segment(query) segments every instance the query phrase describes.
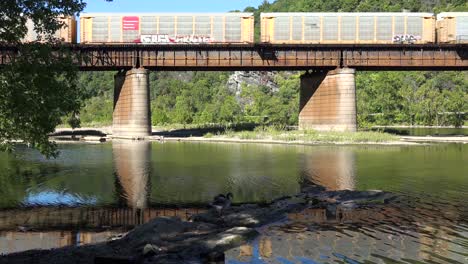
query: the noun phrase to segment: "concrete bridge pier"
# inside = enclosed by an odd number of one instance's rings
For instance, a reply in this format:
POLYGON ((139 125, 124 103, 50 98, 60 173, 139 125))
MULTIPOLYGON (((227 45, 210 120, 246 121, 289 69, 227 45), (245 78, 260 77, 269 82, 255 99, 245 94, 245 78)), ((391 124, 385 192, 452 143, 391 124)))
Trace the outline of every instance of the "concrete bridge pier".
POLYGON ((348 68, 340 68, 326 72, 319 72, 307 73, 301 76, 300 95, 299 129, 303 130, 308 129, 312 129, 320 131, 357 131, 356 103, 355 70, 348 68))
POLYGON ((150 103, 149 80, 149 71, 145 69, 134 69, 117 73, 114 78, 114 100, 113 123, 113 137, 140 139, 151 135, 151 114, 150 103))

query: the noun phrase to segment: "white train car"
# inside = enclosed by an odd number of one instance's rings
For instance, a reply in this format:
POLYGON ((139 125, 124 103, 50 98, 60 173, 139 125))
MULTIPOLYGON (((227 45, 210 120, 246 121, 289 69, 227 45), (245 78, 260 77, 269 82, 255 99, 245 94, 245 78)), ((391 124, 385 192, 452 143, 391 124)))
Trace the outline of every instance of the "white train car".
POLYGON ((382 44, 405 43, 434 43, 436 39, 435 32, 435 16, 431 13, 410 13, 404 12, 396 13, 380 13, 261 13, 261 42, 280 44, 310 44, 314 43, 321 44, 382 44))
POLYGON ((437 37, 439 43, 468 43, 468 12, 444 12, 437 15, 437 37))
POLYGON ((254 43, 254 20, 253 13, 146 13, 126 13, 122 14, 112 13, 83 13, 80 18, 81 25, 80 30, 81 43, 133 43, 156 44, 201 43, 254 43))

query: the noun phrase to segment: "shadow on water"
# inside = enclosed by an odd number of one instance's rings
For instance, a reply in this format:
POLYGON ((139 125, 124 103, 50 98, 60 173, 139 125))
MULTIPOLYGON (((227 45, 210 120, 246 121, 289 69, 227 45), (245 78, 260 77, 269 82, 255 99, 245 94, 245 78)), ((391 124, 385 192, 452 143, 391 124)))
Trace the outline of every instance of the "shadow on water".
MULTIPOLYGON (((4 188, 0 192, 3 207, 0 211, 0 253, 11 253, 36 248, 48 249, 70 245, 80 245, 104 241, 160 216, 177 216, 186 220, 192 215, 204 211, 209 198, 221 192, 233 191, 236 203, 255 202, 266 202, 283 195, 292 195, 313 185, 320 185, 329 190, 358 190, 378 186, 400 194, 400 199, 388 204, 377 201, 370 201, 377 206, 359 206, 311 208, 289 214, 286 220, 259 228, 260 237, 248 244, 226 252, 227 263, 435 263, 466 263, 468 248, 468 209, 461 197, 466 194, 467 178, 456 176, 451 184, 429 176, 441 163, 451 167, 458 164, 463 172, 464 147, 445 147, 414 149, 389 147, 384 150, 375 148, 319 147, 314 148, 298 147, 213 144, 188 144, 115 141, 114 143, 88 146, 68 146, 62 150, 62 161, 56 162, 41 160, 27 150, 14 159, 0 158, 0 165, 12 171, 1 175, 4 188), (408 166, 413 178, 399 177, 399 169, 412 158, 408 166), (453 152, 461 157, 450 163, 442 159, 453 152), (428 159, 428 149, 437 154, 433 159, 428 159), (17 159, 31 161, 26 166, 17 159), (75 176, 62 180, 68 173, 75 176), (94 150, 84 152, 82 148, 94 150), (177 163, 175 157, 182 157, 177 163), (4 204, 14 204, 10 208, 4 204)), ((447 168, 448 173, 458 173, 447 168)))

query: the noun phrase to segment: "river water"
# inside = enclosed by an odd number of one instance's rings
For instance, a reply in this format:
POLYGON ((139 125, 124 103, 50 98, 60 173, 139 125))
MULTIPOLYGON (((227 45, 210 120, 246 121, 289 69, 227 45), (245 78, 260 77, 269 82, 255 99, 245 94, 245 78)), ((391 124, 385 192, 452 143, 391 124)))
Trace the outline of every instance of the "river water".
POLYGON ((232 263, 468 263, 468 144, 442 144, 419 146, 295 146, 278 145, 170 142, 162 143, 116 141, 102 144, 60 144, 60 158, 49 161, 32 149, 19 145, 15 154, 0 153, 0 255, 36 248, 50 248, 99 242, 158 216, 179 216, 184 218, 206 209, 206 204, 217 194, 230 192, 234 193, 234 203, 264 203, 285 195, 296 194, 309 184, 319 184, 330 190, 360 190, 377 189, 397 193, 403 201, 378 210, 372 209, 335 214, 329 211, 305 211, 289 215, 285 222, 261 228, 261 237, 247 245, 226 252, 226 262, 232 263))

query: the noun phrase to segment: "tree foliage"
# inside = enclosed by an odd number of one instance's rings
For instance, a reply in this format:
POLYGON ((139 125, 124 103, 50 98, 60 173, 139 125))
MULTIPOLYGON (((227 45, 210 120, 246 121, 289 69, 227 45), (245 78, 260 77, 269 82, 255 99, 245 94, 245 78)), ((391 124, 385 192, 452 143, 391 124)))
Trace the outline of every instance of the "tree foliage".
POLYGON ((82 97, 80 91, 76 85, 77 70, 72 63, 72 54, 64 50, 58 50, 52 47, 58 40, 54 38, 54 33, 63 26, 59 18, 65 16, 75 15, 83 9, 85 4, 79 0, 1 0, 0 5, 0 45, 15 45, 18 49, 18 56, 11 64, 0 69, 0 146, 5 149, 11 149, 13 140, 22 140, 39 149, 44 155, 57 155, 55 145, 48 141, 48 134, 54 131, 55 127, 61 123, 61 117, 75 113, 79 110, 82 97), (29 18, 34 24, 35 29, 40 35, 40 42, 30 43, 21 43, 27 33, 26 22, 29 18))
POLYGON ((60 17, 75 15, 84 9, 85 3, 81 0, 2 0, 0 3, 0 42, 15 43, 19 43, 27 33, 26 23, 28 19, 31 19, 35 26, 35 31, 42 35, 44 39, 50 42, 56 41, 53 36, 55 32, 65 25, 60 21, 60 17))
POLYGON ((385 125, 396 124, 421 125, 446 125, 459 126, 463 125, 465 113, 468 112, 468 72, 444 72, 440 73, 432 72, 388 72, 384 73, 372 72, 370 73, 359 73, 357 79, 358 116, 361 125, 365 126, 371 124, 385 125))

